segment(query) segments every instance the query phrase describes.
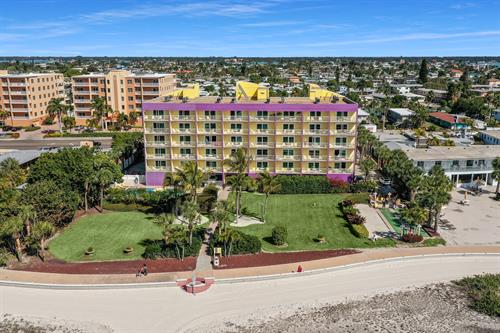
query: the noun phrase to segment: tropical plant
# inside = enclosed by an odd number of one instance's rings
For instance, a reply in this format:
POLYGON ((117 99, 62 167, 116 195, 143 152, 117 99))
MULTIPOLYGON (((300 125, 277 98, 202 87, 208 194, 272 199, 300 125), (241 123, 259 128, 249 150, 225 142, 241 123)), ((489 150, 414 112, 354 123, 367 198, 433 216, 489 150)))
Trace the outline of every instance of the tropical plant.
POLYGON ((71 117, 67 116, 63 118, 63 123, 65 127, 69 129, 70 133, 73 127, 74 128, 76 124, 76 121, 74 117, 71 117))
POLYGON ((360 167, 365 176, 365 179, 368 179, 369 176, 372 171, 376 170, 377 166, 377 163, 372 159, 368 157, 361 160, 360 165, 360 167))
POLYGON ((241 216, 241 195, 242 191, 246 186, 249 182, 249 178, 246 174, 242 173, 240 173, 231 176, 227 178, 227 184, 231 187, 231 191, 235 193, 235 204, 236 220, 236 224, 238 221, 239 216, 241 216))
POLYGON ((134 111, 135 112, 130 112, 128 115, 128 121, 130 125, 135 125, 139 117, 139 113, 134 111))
POLYGON ((426 132, 424 128, 417 128, 414 130, 414 134, 416 138, 416 146, 419 147, 420 145, 420 138, 424 137, 426 136, 426 132))
POLYGON ((402 210, 401 215, 402 218, 409 224, 413 226, 420 225, 424 224, 427 219, 427 213, 425 209, 417 205, 413 205, 411 206, 406 208, 402 210))
POLYGON ((270 194, 275 193, 279 191, 281 187, 281 185, 276 177, 277 176, 272 176, 267 172, 260 174, 258 181, 260 191, 264 193, 265 195, 264 207, 262 215, 262 221, 266 222, 265 221, 266 212, 267 212, 268 201, 270 194))
POLYGON ((182 164, 181 168, 176 168, 176 176, 170 175, 164 177, 168 184, 172 184, 175 186, 182 186, 183 190, 190 193, 191 200, 196 202, 198 189, 202 186, 203 182, 207 180, 210 174, 199 168, 196 161, 188 161, 182 164))
POLYGON ((283 225, 276 225, 272 230, 272 234, 271 238, 274 245, 281 246, 285 244, 286 243, 287 235, 288 235, 287 228, 283 225))
POLYGON ((21 241, 24 224, 22 220, 19 216, 11 216, 1 223, 0 224, 0 239, 5 239, 11 250, 16 256, 19 261, 22 261, 22 246, 21 241))
POLYGON ((244 187, 249 184, 249 179, 246 173, 248 169, 250 163, 252 159, 247 150, 242 148, 239 148, 231 154, 230 158, 224 161, 224 165, 228 166, 229 171, 236 174, 229 177, 227 183, 231 186, 231 191, 235 192, 236 196, 236 223, 241 213, 240 208, 241 193, 244 187))
POLYGON ((37 217, 37 213, 33 206, 29 205, 20 205, 18 208, 18 214, 17 214, 21 219, 25 225, 26 235, 29 236, 31 235, 31 228, 32 224, 36 221, 37 217))
POLYGON ((0 162, 0 178, 5 184, 7 187, 14 188, 20 185, 25 181, 26 177, 25 171, 21 167, 19 163, 16 159, 9 157, 0 162))
POLYGON ((112 108, 108 105, 105 98, 96 96, 97 97, 94 97, 92 101, 91 110, 92 110, 97 123, 101 123, 101 128, 105 129, 106 128, 106 124, 105 120, 108 114, 113 113, 113 112, 112 108))
POLYGON ((67 109, 66 105, 64 103, 64 99, 62 98, 52 98, 49 102, 47 106, 47 112, 52 118, 56 116, 57 116, 58 120, 59 132, 62 133, 62 116, 65 112, 66 114, 67 109))
POLYGON ((169 239, 172 235, 172 231, 171 227, 174 223, 175 221, 175 216, 171 214, 160 214, 162 215, 157 215, 154 220, 154 223, 159 226, 162 230, 162 233, 164 237, 165 244, 169 244, 169 239))
POLYGON ((55 229, 54 225, 49 222, 45 221, 37 223, 36 223, 33 228, 33 239, 38 240, 39 242, 39 255, 43 262, 44 259, 45 261, 45 243, 46 239, 53 235, 55 229))
POLYGON ((189 235, 189 245, 192 245, 192 241, 193 233, 197 225, 201 223, 201 216, 198 211, 198 207, 196 202, 187 200, 182 207, 182 215, 181 222, 186 225, 189 235))
POLYGON ((231 254, 233 243, 237 241, 241 238, 241 234, 232 228, 228 226, 224 229, 224 230, 220 231, 218 239, 223 242, 224 251, 224 255, 226 256, 230 256, 231 254))
POLYGON ((211 222, 215 223, 218 227, 217 229, 219 233, 220 233, 226 230, 230 223, 234 221, 234 218, 232 212, 232 206, 230 201, 222 200, 216 203, 215 208, 211 214, 210 217, 211 222))

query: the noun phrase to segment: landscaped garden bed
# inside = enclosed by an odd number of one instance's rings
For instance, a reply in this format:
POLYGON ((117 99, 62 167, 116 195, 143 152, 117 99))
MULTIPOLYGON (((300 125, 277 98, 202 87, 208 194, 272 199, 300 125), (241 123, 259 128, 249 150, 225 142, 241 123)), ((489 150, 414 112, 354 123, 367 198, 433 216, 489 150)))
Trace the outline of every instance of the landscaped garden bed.
MULTIPOLYGON (((401 234, 401 225, 402 225, 400 216, 399 215, 399 211, 395 210, 392 210, 388 208, 381 208, 380 211, 391 225, 396 233, 399 235, 401 234)), ((430 236, 427 231, 423 227, 421 230, 421 236, 425 237, 429 237, 430 236)))
POLYGON ((175 272, 182 271, 190 271, 195 269, 196 265, 196 257, 185 257, 182 261, 174 258, 151 260, 108 261, 104 262, 73 263, 69 263, 59 260, 48 260, 45 262, 36 262, 26 266, 21 266, 13 267, 13 269, 27 271, 50 273, 73 274, 136 274, 139 269, 142 268, 143 264, 147 264, 149 274, 150 273, 175 272))
POLYGON ((250 255, 240 255, 220 258, 220 265, 217 269, 226 269, 235 268, 252 267, 276 265, 280 264, 297 263, 308 261, 342 256, 360 253, 360 251, 348 249, 344 249, 340 250, 312 251, 280 253, 262 253, 250 255))

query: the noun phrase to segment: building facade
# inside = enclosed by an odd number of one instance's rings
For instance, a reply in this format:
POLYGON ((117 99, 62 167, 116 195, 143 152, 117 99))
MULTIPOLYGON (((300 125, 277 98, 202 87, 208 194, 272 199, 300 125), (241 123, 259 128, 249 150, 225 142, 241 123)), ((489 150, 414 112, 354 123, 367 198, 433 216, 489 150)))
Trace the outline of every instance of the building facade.
POLYGON ((479 132, 479 136, 482 141, 487 145, 500 145, 500 130, 486 130, 488 131, 483 131, 479 132))
POLYGON ((72 92, 75 118, 78 125, 84 125, 88 119, 93 118, 92 102, 93 98, 98 97, 104 98, 109 106, 115 111, 127 114, 131 112, 140 112, 142 109, 142 103, 168 94, 176 89, 176 79, 175 74, 162 74, 158 73, 150 74, 141 74, 135 73, 125 70, 112 70, 107 73, 99 73, 84 75, 80 75, 72 77, 72 92))
POLYGON ((210 171, 214 179, 223 181, 225 176, 229 172, 223 163, 237 148, 245 148, 253 158, 247 172, 252 176, 265 171, 275 174, 324 175, 332 179, 349 180, 354 174, 356 132, 358 105, 335 93, 323 89, 311 84, 309 97, 293 97, 289 98, 269 97, 269 93, 260 85, 241 82, 237 85, 235 98, 210 96, 204 97, 196 97, 196 87, 178 91, 171 96, 157 99, 143 104, 143 108, 146 154, 146 182, 148 186, 162 186, 165 172, 173 172, 189 159, 197 162, 199 167, 210 171))
POLYGON ((5 125, 14 126, 39 126, 48 115, 46 108, 51 98, 64 98, 64 82, 63 75, 58 73, 41 73, 19 74, 10 74, 6 71, 0 71, 0 109, 9 112, 8 117, 4 120, 5 125))
POLYGON ((494 159, 500 155, 500 146, 496 145, 473 145, 469 146, 443 147, 431 147, 427 149, 408 149, 404 150, 408 157, 413 161, 414 165, 420 168, 425 172, 429 172, 435 165, 441 166, 447 175, 457 187, 461 184, 471 183, 479 178, 489 185, 496 185, 496 181, 492 178, 493 168, 492 163, 494 159))

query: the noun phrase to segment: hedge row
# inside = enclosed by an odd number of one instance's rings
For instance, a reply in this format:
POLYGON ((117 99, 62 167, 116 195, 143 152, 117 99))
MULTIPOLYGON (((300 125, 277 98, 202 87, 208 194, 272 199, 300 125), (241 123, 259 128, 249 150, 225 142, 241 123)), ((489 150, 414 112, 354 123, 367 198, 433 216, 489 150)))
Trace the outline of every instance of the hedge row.
MULTIPOLYGON (((246 234, 240 231, 234 230, 238 235, 234 241, 231 246, 231 255, 260 253, 262 246, 261 242, 259 238, 255 236, 246 234)), ((219 234, 217 229, 210 243, 210 247, 213 254, 213 248, 218 247, 224 249, 224 244, 220 238, 219 240, 219 234)))
POLYGON ((364 182, 360 182, 351 184, 341 180, 331 180, 324 176, 319 176, 279 175, 275 177, 280 185, 279 194, 318 194, 356 192, 373 192, 377 187, 377 183, 372 181, 364 182))
POLYGON ((369 238, 369 232, 364 225, 367 219, 359 214, 359 210, 353 206, 353 201, 349 200, 344 200, 339 203, 339 207, 344 215, 348 223, 348 227, 353 235, 359 238, 369 238))
POLYGON ((200 236, 195 236, 197 237, 193 237, 192 246, 187 243, 180 245, 169 244, 165 244, 164 240, 153 240, 148 242, 145 248, 144 252, 143 257, 147 259, 172 258, 182 259, 185 257, 193 256, 197 256, 200 250, 202 242, 200 236))
POLYGON ((369 232, 366 227, 362 224, 353 224, 349 223, 349 228, 352 234, 357 237, 360 238, 368 238, 369 236, 369 232))

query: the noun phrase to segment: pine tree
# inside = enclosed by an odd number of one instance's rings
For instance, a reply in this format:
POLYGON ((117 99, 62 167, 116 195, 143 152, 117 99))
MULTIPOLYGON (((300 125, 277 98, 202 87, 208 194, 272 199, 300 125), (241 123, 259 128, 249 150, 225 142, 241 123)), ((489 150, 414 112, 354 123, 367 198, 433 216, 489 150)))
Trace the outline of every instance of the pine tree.
POLYGON ((421 63, 421 64, 419 72, 419 80, 418 78, 419 83, 423 84, 427 82, 428 80, 428 75, 427 60, 425 59, 423 59, 421 63))

